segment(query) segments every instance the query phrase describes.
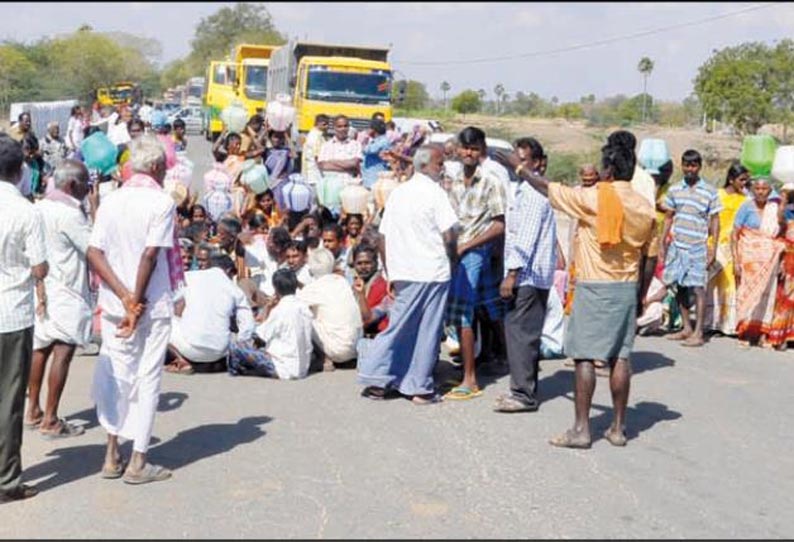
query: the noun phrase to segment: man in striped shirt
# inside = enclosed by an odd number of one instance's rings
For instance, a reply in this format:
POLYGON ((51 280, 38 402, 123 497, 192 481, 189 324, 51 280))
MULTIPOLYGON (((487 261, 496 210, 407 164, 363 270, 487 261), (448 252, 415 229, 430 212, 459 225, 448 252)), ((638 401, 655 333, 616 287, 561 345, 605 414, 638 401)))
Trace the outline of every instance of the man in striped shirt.
POLYGON ((662 242, 659 258, 665 261, 663 280, 665 284, 678 286, 676 296, 683 322, 683 330, 668 337, 671 340, 681 340, 683 346, 698 347, 703 345, 703 327, 705 307, 705 289, 707 281, 707 269, 714 262, 716 245, 719 238, 719 213, 722 208, 716 189, 704 181, 699 175, 702 165, 701 155, 695 150, 684 151, 682 158, 684 178, 679 184, 671 186, 662 204, 666 212, 662 242), (693 331, 690 320, 690 293, 696 296, 696 323, 693 331), (709 236, 713 242, 709 244, 709 236))

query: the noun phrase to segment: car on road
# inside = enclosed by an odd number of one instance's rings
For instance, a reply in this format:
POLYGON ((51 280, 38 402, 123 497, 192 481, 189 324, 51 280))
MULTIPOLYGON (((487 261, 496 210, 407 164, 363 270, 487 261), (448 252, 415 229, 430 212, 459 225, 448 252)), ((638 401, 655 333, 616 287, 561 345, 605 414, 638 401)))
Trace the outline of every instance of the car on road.
POLYGON ((204 115, 200 106, 191 105, 180 109, 168 116, 168 121, 173 127, 173 121, 180 117, 186 124, 186 133, 191 134, 200 134, 204 132, 204 115))

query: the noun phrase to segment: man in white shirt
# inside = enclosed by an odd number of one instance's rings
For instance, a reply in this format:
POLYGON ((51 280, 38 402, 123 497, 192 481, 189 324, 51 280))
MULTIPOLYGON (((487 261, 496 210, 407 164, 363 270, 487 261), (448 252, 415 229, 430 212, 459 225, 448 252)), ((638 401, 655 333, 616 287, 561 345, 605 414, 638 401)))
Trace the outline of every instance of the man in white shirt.
POLYGON ((65 142, 70 152, 75 152, 80 150, 80 146, 84 138, 83 119, 83 112, 81 106, 77 105, 72 107, 70 117, 67 126, 65 142))
MULTIPOLYGON (((362 145, 357 141, 349 137, 350 127, 349 119, 343 115, 338 115, 334 121, 334 137, 322 145, 318 159, 318 165, 323 177, 318 188, 318 194, 337 194, 341 191, 340 186, 352 184, 361 184, 360 167, 363 157, 362 145)), ((338 214, 341 208, 341 201, 337 201, 338 197, 319 202, 329 208, 334 214, 338 214)))
POLYGON ((33 356, 29 385, 26 426, 39 428, 40 433, 50 439, 81 435, 85 429, 58 418, 57 409, 66 381, 71 361, 77 346, 84 346, 90 338, 92 315, 86 257, 91 228, 80 203, 89 192, 87 168, 80 162, 66 159, 54 172, 55 187, 45 198, 37 202, 36 206, 44 220, 46 241, 49 253, 50 272, 44 282, 44 296, 37 296, 38 303, 45 306, 45 313, 37 319, 34 328, 33 356), (46 407, 42 412, 39 399, 45 372, 51 354, 53 358, 49 373, 46 407))
POLYGON ((34 325, 34 282, 41 284, 48 272, 43 221, 39 213, 29 201, 23 197, 16 186, 20 179, 24 157, 21 144, 4 134, 0 134, 0 232, 0 260, 3 266, 0 275, 0 436, 0 503, 32 497, 38 493, 35 488, 22 484, 21 452, 25 393, 29 375, 34 325))
POLYGON ((308 184, 315 187, 322 175, 319 169, 317 160, 319 156, 321 148, 325 141, 325 134, 328 128, 329 122, 328 116, 324 114, 320 114, 315 117, 314 127, 307 134, 302 151, 302 160, 301 171, 308 184))
POLYGON ((234 262, 225 254, 216 254, 211 257, 211 267, 205 270, 189 271, 185 276, 184 300, 185 304, 182 315, 173 319, 169 349, 176 356, 176 361, 167 367, 166 371, 187 374, 194 372, 226 372, 226 359, 232 339, 230 324, 232 317, 237 321, 237 340, 246 342, 250 340, 254 330, 254 321, 250 305, 245 294, 232 280, 236 272, 234 262))
POLYGON ((132 169, 136 174, 120 189, 109 194, 99 208, 89 244, 88 261, 100 278, 99 303, 102 313, 101 327, 102 344, 94 375, 93 391, 99 422, 108 432, 108 443, 102 475, 107 478, 123 477, 125 482, 135 484, 164 480, 172 476, 169 470, 146 461, 159 395, 165 354, 170 335, 173 310, 173 278, 182 273, 179 251, 175 244, 175 202, 161 187, 166 173, 165 150, 154 136, 143 136, 130 143, 132 169), (133 440, 133 454, 125 472, 118 446, 118 436, 133 440))
POLYGON ((254 339, 264 343, 264 348, 257 348, 242 341, 230 347, 229 372, 234 375, 262 376, 283 379, 304 379, 308 373, 312 352, 312 316, 307 306, 295 296, 298 284, 296 276, 291 269, 280 269, 271 277, 276 295, 267 306, 263 323, 256 328, 254 339))
POLYGON ((395 389, 405 396, 410 396, 415 404, 427 404, 438 400, 434 386, 433 373, 438 357, 446 300, 449 287, 451 262, 456 259, 456 236, 454 230, 458 220, 446 193, 438 184, 443 170, 443 150, 437 146, 422 146, 414 155, 415 176, 396 188, 390 195, 380 227, 380 233, 384 239, 386 272, 394 288, 395 300, 389 315, 389 324, 386 330, 377 335, 359 361, 358 382, 366 386, 363 396, 375 399, 383 398, 388 389, 395 389))
POLYGON ((333 272, 335 261, 331 252, 322 247, 309 252, 309 270, 315 281, 298 291, 297 297, 308 305, 314 315, 313 328, 313 339, 315 352, 322 353, 323 370, 332 372, 337 364, 344 364, 355 359, 357 354, 356 346, 363 333, 363 324, 359 308, 350 285, 344 277, 333 272))

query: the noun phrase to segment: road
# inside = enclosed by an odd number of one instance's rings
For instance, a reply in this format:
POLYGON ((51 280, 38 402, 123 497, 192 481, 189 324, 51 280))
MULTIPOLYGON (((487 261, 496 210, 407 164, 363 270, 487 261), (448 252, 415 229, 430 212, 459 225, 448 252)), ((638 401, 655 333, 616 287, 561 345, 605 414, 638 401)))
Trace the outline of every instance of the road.
MULTIPOLYGON (((83 436, 51 443, 28 431, 22 448, 26 479, 43 490, 37 498, 0 507, 0 537, 121 538, 365 537, 698 538, 790 538, 794 533, 794 470, 791 386, 794 375, 792 354, 738 349, 734 340, 716 339, 700 350, 688 349, 660 338, 641 338, 637 341, 628 421, 630 441, 625 449, 614 448, 600 437, 588 451, 555 449, 546 440, 572 423, 572 370, 559 361, 543 361, 540 385, 542 405, 538 413, 505 415, 492 412, 493 399, 509 385, 507 376, 487 380, 484 395, 475 400, 418 407, 403 399, 375 402, 360 397, 354 370, 315 374, 298 383, 219 375, 166 375, 150 458, 175 470, 170 481, 137 487, 98 478, 105 436, 94 415, 88 392, 96 357, 76 358, 63 401, 62 414, 88 428, 83 436)), ((608 426, 612 409, 606 380, 599 377, 592 416, 596 435, 608 426)), ((442 361, 439 368, 446 374, 453 368, 442 361)))

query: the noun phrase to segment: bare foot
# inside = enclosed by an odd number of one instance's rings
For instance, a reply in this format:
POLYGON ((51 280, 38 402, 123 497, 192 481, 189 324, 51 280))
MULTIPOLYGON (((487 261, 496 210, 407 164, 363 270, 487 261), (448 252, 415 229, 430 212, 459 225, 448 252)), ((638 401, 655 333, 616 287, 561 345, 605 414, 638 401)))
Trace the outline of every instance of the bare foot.
POLYGON ((573 448, 578 449, 589 449, 591 446, 591 438, 589 433, 579 432, 569 429, 564 433, 549 440, 550 444, 557 447, 573 448))
POLYGON ((620 430, 614 427, 610 427, 604 434, 604 436, 608 442, 614 446, 621 447, 626 446, 627 438, 624 430, 620 429, 620 430))
POLYGON ((702 336, 697 335, 693 335, 688 338, 682 342, 682 346, 689 347, 699 347, 704 345, 704 340, 702 336))
POLYGON ((688 339, 692 334, 692 332, 689 332, 683 330, 668 336, 666 338, 671 341, 679 341, 688 339))

